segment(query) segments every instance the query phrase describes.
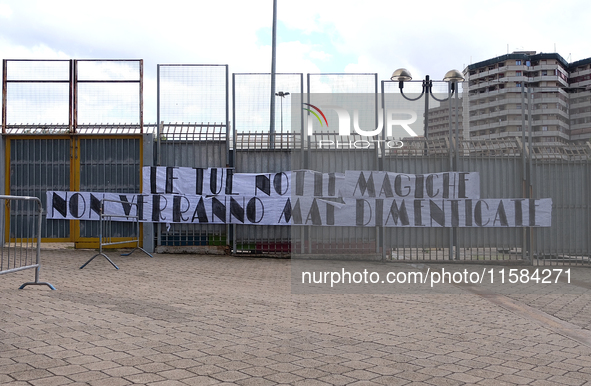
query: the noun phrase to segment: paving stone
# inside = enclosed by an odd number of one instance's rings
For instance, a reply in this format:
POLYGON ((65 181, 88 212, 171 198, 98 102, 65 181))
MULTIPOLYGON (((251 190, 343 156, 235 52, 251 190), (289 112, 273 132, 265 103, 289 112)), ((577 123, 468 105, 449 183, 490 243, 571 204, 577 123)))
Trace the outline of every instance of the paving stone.
POLYGON ((206 376, 193 376, 195 377, 187 378, 180 381, 185 385, 196 386, 220 385, 220 381, 214 378, 213 378, 206 376))
POLYGON ((72 383, 71 380, 63 376, 53 376, 49 377, 31 380, 29 381, 32 385, 37 386, 56 386, 68 384, 72 383))
POLYGON ((123 378, 111 377, 107 378, 105 378, 87 382, 92 386, 124 386, 129 385, 132 383, 127 380, 123 378))
POLYGON ((225 371, 210 375, 212 376, 212 377, 220 380, 226 382, 235 382, 239 380, 244 379, 250 377, 246 374, 238 371, 225 371))
MULTIPOLYGON (((542 293, 502 295, 505 302, 533 309, 564 322, 569 334, 556 330, 558 323, 545 324, 529 315, 501 306, 490 298, 459 289, 455 294, 415 293, 390 295, 376 294, 304 295, 291 293, 291 260, 195 255, 157 255, 152 259, 137 255, 121 258, 114 254, 121 269, 117 271, 100 261, 81 270, 77 269, 94 251, 43 248, 43 276, 58 287, 58 291, 28 289, 16 292, 14 288, 26 272, 3 275, 0 282, 0 383, 15 386, 78 384, 119 386, 133 383, 149 385, 271 385, 275 384, 330 385, 393 385, 522 384, 541 385, 550 384, 579 385, 591 381, 591 348, 584 344, 591 336, 591 290, 582 285, 580 295, 542 293)), ((591 270, 582 270, 579 276, 591 284, 591 270)), ((409 266, 391 265, 392 270, 410 270, 409 266)))
POLYGON ((165 379, 180 380, 185 378, 189 378, 194 376, 194 373, 191 372, 183 369, 173 369, 171 370, 167 370, 159 372, 158 375, 159 375, 165 379))

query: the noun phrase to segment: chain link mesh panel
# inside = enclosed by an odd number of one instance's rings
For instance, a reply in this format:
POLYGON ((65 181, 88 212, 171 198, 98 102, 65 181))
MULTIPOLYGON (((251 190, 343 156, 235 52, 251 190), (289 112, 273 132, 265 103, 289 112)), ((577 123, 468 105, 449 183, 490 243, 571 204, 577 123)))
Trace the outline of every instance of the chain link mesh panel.
POLYGON ((67 132, 70 121, 70 115, 71 93, 70 89, 71 73, 71 61, 67 60, 4 60, 4 83, 5 95, 3 120, 4 128, 8 133, 23 133, 23 129, 18 125, 40 125, 43 133, 54 133, 54 130, 67 132), (51 124, 59 126, 50 128, 46 126, 51 124))
POLYGON ((115 125, 142 125, 142 119, 142 60, 75 60, 76 78, 76 101, 75 105, 76 123, 83 125, 110 124, 115 125))
POLYGON ((158 68, 159 96, 159 121, 166 123, 196 123, 227 124, 228 100, 228 65, 166 64, 159 64, 158 68))
MULTIPOLYGON (((234 129, 239 133, 260 132, 270 132, 270 106, 271 74, 238 73, 233 75, 234 129)), ((291 106, 293 94, 301 94, 303 89, 303 74, 276 74, 275 119, 275 132, 280 134, 293 132, 292 126, 291 106)))

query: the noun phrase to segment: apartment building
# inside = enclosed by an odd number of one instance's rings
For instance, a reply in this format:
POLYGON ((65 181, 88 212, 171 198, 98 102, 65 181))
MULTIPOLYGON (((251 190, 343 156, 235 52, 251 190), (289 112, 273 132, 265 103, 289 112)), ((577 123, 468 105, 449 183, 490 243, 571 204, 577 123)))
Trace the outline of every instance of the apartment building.
POLYGON ((531 112, 532 142, 537 143, 565 144, 574 141, 585 141, 591 139, 591 58, 568 64, 558 53, 537 53, 530 51, 521 51, 501 56, 470 65, 464 71, 465 80, 464 87, 464 119, 468 121, 470 139, 491 139, 522 136, 522 130, 528 130, 529 113, 531 112))
MULTIPOLYGON (((442 103, 437 107, 429 109, 428 124, 428 135, 429 139, 449 139, 450 103, 447 101, 442 103)), ((463 104, 465 100, 464 98, 459 98, 458 103, 458 124, 459 138, 464 139, 468 139, 469 137, 465 135, 463 128, 464 112, 463 104)), ((452 129, 455 138, 455 131, 456 125, 455 121, 456 117, 455 106, 455 98, 452 98, 451 109, 451 115, 452 129)))
POLYGON ((591 137, 591 58, 587 58, 576 62, 571 63, 569 70, 569 77, 570 91, 569 95, 570 119, 570 136, 572 141, 588 141, 591 137))

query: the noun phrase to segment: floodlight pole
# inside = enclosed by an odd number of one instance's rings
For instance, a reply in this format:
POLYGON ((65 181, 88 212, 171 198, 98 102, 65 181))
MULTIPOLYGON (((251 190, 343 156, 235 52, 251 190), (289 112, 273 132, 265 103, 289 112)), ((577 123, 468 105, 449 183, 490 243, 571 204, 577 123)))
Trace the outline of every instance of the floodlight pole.
POLYGON ((282 103, 283 105, 283 100, 287 95, 291 95, 290 94, 289 92, 278 91, 280 92, 275 93, 275 96, 277 96, 281 98, 280 114, 281 116, 281 132, 279 133, 283 134, 283 110, 282 103))
POLYGON ((276 74, 276 41, 277 19, 277 0, 273 0, 273 11, 272 34, 272 52, 271 75, 271 88, 270 115, 269 146, 272 150, 274 147, 275 123, 275 90, 276 86, 275 82, 276 74))

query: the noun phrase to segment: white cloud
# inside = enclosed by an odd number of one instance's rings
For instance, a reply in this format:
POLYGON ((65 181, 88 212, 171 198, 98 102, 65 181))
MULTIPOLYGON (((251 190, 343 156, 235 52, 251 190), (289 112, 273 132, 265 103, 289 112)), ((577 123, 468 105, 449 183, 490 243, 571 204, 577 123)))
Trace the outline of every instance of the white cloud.
POLYGON ((322 61, 326 61, 332 58, 334 56, 330 54, 323 51, 311 51, 309 54, 310 58, 316 59, 322 61))
MULTIPOLYGON (((277 72, 286 72, 307 73, 320 72, 319 67, 311 59, 316 51, 309 45, 298 42, 288 42, 284 43, 280 43, 277 48, 277 72)), ((270 55, 268 61, 270 67, 270 55)))
MULTIPOLYGON (((405 3, 403 8, 399 2, 343 0, 339 2, 300 0, 294 1, 278 1, 278 19, 281 25, 277 55, 277 71, 303 73, 338 72, 378 72, 380 80, 387 79, 396 68, 406 67, 418 81, 428 74, 434 79, 441 79, 447 70, 454 68, 461 70, 469 64, 504 54, 519 47, 529 50, 553 52, 555 48, 566 60, 575 61, 591 56, 587 38, 590 34, 591 3, 585 0, 575 0, 547 7, 536 0, 525 0, 520 2, 483 0, 476 5, 466 0, 445 3, 432 0, 418 0, 405 3)), ((160 63, 197 63, 230 64, 230 72, 271 72, 271 41, 260 41, 260 30, 272 28, 272 2, 267 0, 205 2, 184 0, 170 0, 165 6, 132 0, 104 0, 81 7, 79 2, 62 0, 44 1, 3 0, 0 4, 0 54, 2 58, 75 59, 92 58, 144 58, 145 104, 154 104, 147 99, 154 96, 156 65, 160 63)), ((147 122, 156 119, 146 115, 147 122)))
POLYGON ((0 37, 0 51, 4 59, 40 59, 38 58, 47 59, 71 59, 71 57, 62 51, 53 49, 45 44, 38 44, 30 46, 15 44, 6 39, 7 38, 0 37))
POLYGON ((5 3, 0 3, 0 17, 6 18, 10 18, 12 16, 12 12, 11 6, 5 3))

